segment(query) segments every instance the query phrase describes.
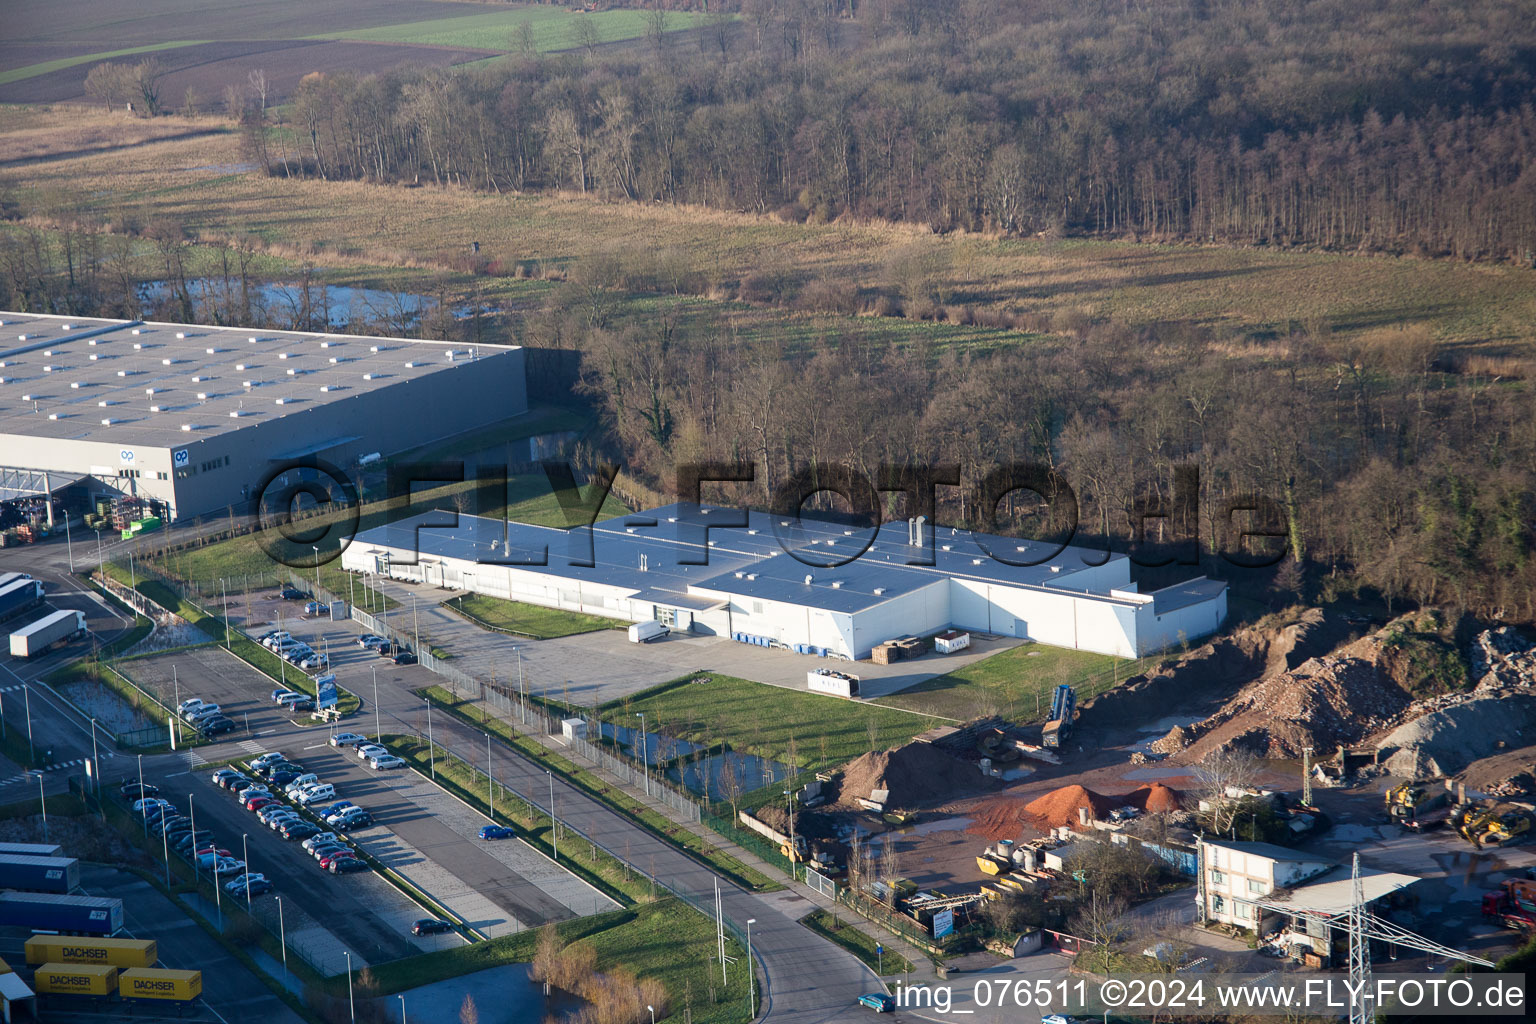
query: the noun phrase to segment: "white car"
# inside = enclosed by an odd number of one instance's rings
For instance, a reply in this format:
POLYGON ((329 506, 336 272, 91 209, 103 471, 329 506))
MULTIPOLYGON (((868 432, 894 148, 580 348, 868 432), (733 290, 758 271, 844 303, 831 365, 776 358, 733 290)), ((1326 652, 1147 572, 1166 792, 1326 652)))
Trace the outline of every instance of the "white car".
POLYGON ((223 875, 240 874, 245 872, 246 865, 244 861, 230 857, 222 857, 217 860, 214 869, 215 876, 223 875))
POLYGON ((368 743, 357 747, 357 757, 361 760, 368 760, 375 757, 383 756, 389 753, 387 749, 381 745, 368 743))
POLYGON ((132 807, 133 813, 142 815, 162 806, 168 807, 172 806, 169 801, 159 798, 147 798, 134 801, 132 807))
POLYGON ((286 631, 276 631, 269 636, 262 640, 263 645, 271 649, 275 649, 280 644, 292 639, 291 634, 286 631))
POLYGON ((292 780, 285 786, 284 791, 290 797, 294 796, 309 786, 320 781, 320 777, 314 772, 303 774, 292 780))
POLYGON ((301 844, 302 848, 308 853, 318 846, 328 843, 339 842, 340 838, 335 832, 323 832, 304 840, 301 844))
POLYGON ((281 693, 273 698, 273 702, 280 705, 294 702, 300 700, 306 699, 307 695, 299 692, 290 690, 281 693))
POLYGON ((285 759, 285 755, 280 752, 273 751, 265 753, 248 762, 249 767, 253 769, 259 768, 271 763, 285 759))
POLYGON ((356 746, 367 742, 367 737, 360 734, 348 732, 343 732, 332 736, 329 741, 333 747, 342 748, 356 746))
POLYGON ((212 717, 221 713, 220 705, 201 702, 198 706, 182 714, 182 718, 186 721, 194 724, 203 719, 212 717))
POLYGON ((330 784, 318 784, 305 789, 296 796, 296 802, 302 806, 307 807, 324 800, 333 800, 336 795, 335 785, 330 784))
POLYGON ((406 763, 404 759, 391 754, 386 754, 381 756, 370 759, 369 764, 373 770, 389 770, 402 768, 406 763))
POLYGON ((182 716, 203 706, 205 702, 199 698, 190 698, 181 702, 178 706, 177 713, 182 716))

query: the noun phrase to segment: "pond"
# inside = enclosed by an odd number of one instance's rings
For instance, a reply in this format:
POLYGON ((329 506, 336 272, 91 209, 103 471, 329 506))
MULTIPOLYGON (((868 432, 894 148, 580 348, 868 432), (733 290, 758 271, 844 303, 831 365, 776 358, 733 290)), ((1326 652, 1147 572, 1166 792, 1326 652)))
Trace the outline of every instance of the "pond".
POLYGON ((649 765, 669 764, 663 777, 697 795, 706 795, 712 800, 729 799, 727 780, 733 773, 739 786, 738 793, 752 791, 779 782, 793 774, 785 764, 752 754, 733 752, 708 754, 695 760, 693 755, 704 749, 701 745, 654 732, 640 733, 639 729, 604 722, 600 724, 601 736, 615 742, 633 757, 641 757, 649 765))
MULTIPOLYGON (((478 1024, 533 1024, 553 1017, 559 1019, 582 1008, 585 1002, 557 991, 547 998, 541 986, 530 981, 528 964, 510 964, 408 990, 403 994, 412 1024, 461 1024, 465 1000, 472 1000, 478 1024)), ((380 1019, 392 1020, 401 1009, 397 997, 375 1000, 380 1019)))
MULTIPOLYGON (((309 286, 307 300, 304 287, 295 283, 260 282, 252 284, 252 305, 267 311, 268 319, 272 325, 295 322, 308 304, 314 322, 328 324, 330 329, 340 330, 351 324, 367 322, 385 324, 397 330, 409 329, 433 303, 426 296, 389 290, 313 283, 309 286)), ((215 301, 225 304, 223 278, 193 278, 186 283, 195 302, 215 301)), ((169 289, 164 279, 141 283, 138 289, 142 315, 150 315, 168 297, 169 289)), ((229 282, 229 288, 238 297, 238 278, 229 282)))

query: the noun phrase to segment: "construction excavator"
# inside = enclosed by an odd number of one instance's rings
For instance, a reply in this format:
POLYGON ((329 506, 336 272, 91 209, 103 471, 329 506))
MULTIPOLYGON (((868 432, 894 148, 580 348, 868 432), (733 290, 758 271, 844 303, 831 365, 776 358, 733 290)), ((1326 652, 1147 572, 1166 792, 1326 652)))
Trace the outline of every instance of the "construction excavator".
POLYGON ((1051 706, 1050 718, 1042 729, 1042 746, 1048 749, 1057 749, 1071 735, 1076 705, 1075 689, 1068 684, 1059 684, 1054 693, 1051 706))
POLYGON ((1450 793, 1442 784, 1438 786, 1432 781, 1421 780, 1406 782, 1388 789, 1385 794, 1385 805, 1389 819, 1412 831, 1428 831, 1445 822, 1450 816, 1450 793))
POLYGON ((1452 812, 1450 823, 1462 837, 1478 848, 1488 845, 1503 845, 1531 830, 1530 818, 1521 811, 1515 810, 1500 811, 1496 806, 1461 805, 1452 812))

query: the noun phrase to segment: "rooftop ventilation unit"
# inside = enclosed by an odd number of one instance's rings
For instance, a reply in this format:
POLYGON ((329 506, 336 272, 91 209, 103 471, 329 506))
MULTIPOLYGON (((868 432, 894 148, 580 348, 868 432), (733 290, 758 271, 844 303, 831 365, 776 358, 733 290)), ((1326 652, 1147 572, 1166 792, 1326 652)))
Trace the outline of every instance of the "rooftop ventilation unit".
POLYGON ((380 346, 374 345, 370 347, 370 353, 379 353, 381 350, 380 346))
POLYGON ((830 584, 833 589, 841 589, 842 581, 834 581, 830 584))
POLYGON ((66 417, 68 414, 60 413, 50 413, 48 417, 49 421, 56 421, 66 417))
POLYGON ((2 377, 0 377, 0 384, 4 384, 8 382, 7 381, 6 378, 2 377))
POLYGON ((885 587, 875 587, 872 593, 876 596, 882 596, 885 592, 885 587))
POLYGON ((362 376, 365 381, 371 381, 376 379, 377 375, 370 373, 364 373, 362 376))
POLYGON ((290 376, 296 376, 303 372, 296 368, 287 368, 286 374, 290 376))
POLYGON ((77 381, 71 383, 70 387, 77 390, 87 386, 86 382, 81 382, 77 381))
POLYGON ((274 404, 281 406, 287 404, 290 399, 281 397, 274 400, 274 404))
POLYGON ((746 578, 750 581, 755 581, 757 578, 757 573, 748 573, 746 578))
POLYGON ((187 336, 185 332, 175 332, 175 338, 184 340, 187 336))
POLYGON ((17 335, 17 340, 24 342, 28 340, 28 334, 22 333, 17 335))
POLYGON ((161 360, 163 366, 170 366, 175 364, 177 360, 170 358, 165 358, 161 360))
POLYGON ((48 350, 44 350, 43 355, 48 358, 52 358, 54 354, 53 350, 49 349, 48 350))
MULTIPOLYGON (((736 571, 734 574, 735 578, 740 579, 744 578, 744 573, 740 571, 736 571)), ((632 528, 629 532, 633 532, 632 528)))
POLYGON ((21 400, 25 402, 36 401, 38 397, 34 395, 30 394, 25 394, 21 396, 21 400))
POLYGON ((93 339, 88 339, 88 346, 96 346, 100 343, 100 339, 93 339))
POLYGON ((53 372, 54 368, 52 365, 44 365, 42 369, 44 373, 49 373, 53 372))
POLYGON ((953 550, 950 544, 945 544, 941 545, 941 549, 946 552, 953 550))
POLYGON ((813 575, 807 573, 804 578, 804 584, 808 585, 812 584, 813 580, 813 575))
POLYGON ((199 392, 195 395, 199 401, 207 401, 209 397, 209 393, 205 392, 199 392))
POLYGON ((152 396, 159 392, 161 389, 154 387, 149 387, 144 390, 146 395, 152 396))
POLYGON ((87 358, 91 361, 97 361, 99 358, 99 354, 95 353, 91 353, 87 358))
POLYGON ((1061 572, 1061 566, 1057 565, 1050 566, 1050 571, 1053 573, 1057 573, 1061 572))
POLYGON ((76 325, 72 323, 66 323, 62 325, 62 330, 73 330, 76 325))
POLYGON ((212 355, 217 353, 220 351, 214 347, 209 347, 205 349, 206 354, 212 355))
POLYGON ((329 358, 329 363, 334 365, 340 362, 339 358, 334 356, 329 358))
POLYGON ((195 375, 191 377, 191 382, 196 383, 201 383, 206 379, 200 375, 195 375))
POLYGON ((119 370, 116 374, 120 377, 126 377, 130 375, 131 371, 127 370, 119 370))
POLYGON ((183 432, 189 432, 193 431, 196 427, 192 424, 188 423, 186 424, 182 424, 180 428, 183 432))
POLYGON ((259 382, 252 380, 242 380, 242 386, 246 388, 251 388, 259 386, 259 382))
POLYGON ((277 357, 281 360, 286 360, 290 358, 291 353, 285 352, 280 352, 277 357))
POLYGON ((320 389, 322 393, 330 393, 338 391, 343 388, 339 385, 323 385, 320 389))
POLYGON ((242 372, 248 369, 248 364, 242 363, 236 363, 235 369, 242 372))
POLYGON ((101 419, 100 423, 104 426, 110 426, 120 422, 120 420, 108 417, 101 419))
POLYGON ((250 344, 258 343, 260 339, 255 336, 250 336, 247 340, 250 344))
POLYGON ((106 399, 98 401, 98 407, 108 407, 120 404, 118 401, 110 399, 106 399))
POLYGON ((972 558, 972 565, 982 565, 984 560, 980 558, 972 558))
POLYGON ((144 347, 143 343, 134 343, 133 348, 137 351, 141 351, 144 347))
POLYGON ((406 368, 416 368, 418 365, 416 361, 408 361, 404 364, 406 368))
POLYGON ((238 418, 247 414, 245 410, 239 409, 231 410, 228 414, 230 418, 238 418))
MULTIPOLYGON (((140 328, 135 328, 130 331, 133 336, 139 336, 142 332, 140 328)), ((140 347, 136 345, 135 348, 140 347)))

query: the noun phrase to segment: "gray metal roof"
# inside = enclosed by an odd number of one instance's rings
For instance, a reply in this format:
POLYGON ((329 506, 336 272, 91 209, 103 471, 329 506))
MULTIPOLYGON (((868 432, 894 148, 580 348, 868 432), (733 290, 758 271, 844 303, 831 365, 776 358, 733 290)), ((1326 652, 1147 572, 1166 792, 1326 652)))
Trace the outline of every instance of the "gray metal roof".
MULTIPOLYGON (((164 447, 215 436, 369 391, 412 381, 470 358, 471 348, 446 342, 159 323, 74 318, 0 312, 0 433, 164 447)), ((480 357, 513 350, 507 346, 474 345, 480 357)))
MULTIPOLYGON (((742 598, 775 601, 845 613, 858 612, 923 588, 961 578, 1004 586, 1050 588, 1126 605, 1134 602, 1075 584, 1073 575, 1106 559, 1102 551, 1068 546, 1036 566, 1015 566, 995 559, 989 550, 1014 559, 1044 558, 1056 547, 941 527, 936 532, 932 566, 908 564, 927 553, 909 545, 906 522, 886 523, 874 534, 838 523, 804 518, 798 525, 762 512, 704 506, 696 510, 676 504, 601 521, 588 533, 459 515, 457 527, 417 527, 454 520, 451 511, 430 512, 360 533, 353 544, 418 552, 425 561, 446 558, 480 560, 488 566, 512 560, 556 577, 635 590, 641 598, 693 608, 709 596, 689 593, 689 587, 742 598), (747 525, 709 529, 707 548, 700 524, 730 521, 747 525), (853 560, 833 568, 807 564, 785 547, 812 561, 853 560), (594 566, 571 565, 590 556, 594 566), (707 560, 708 565, 686 564, 684 559, 707 560)), ((1196 581, 1198 592, 1214 595, 1225 585, 1215 581, 1196 581)))

